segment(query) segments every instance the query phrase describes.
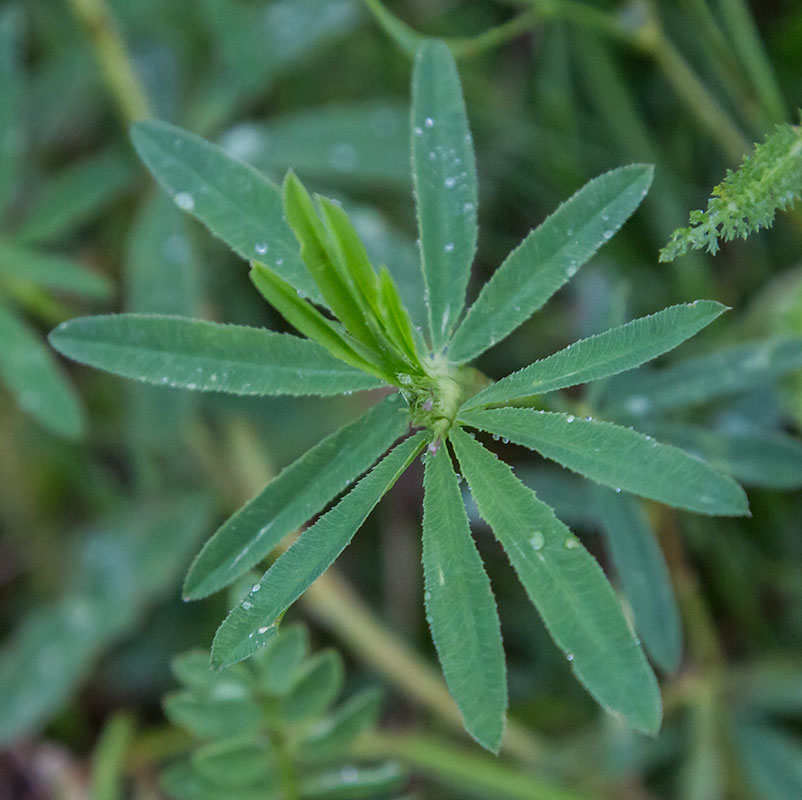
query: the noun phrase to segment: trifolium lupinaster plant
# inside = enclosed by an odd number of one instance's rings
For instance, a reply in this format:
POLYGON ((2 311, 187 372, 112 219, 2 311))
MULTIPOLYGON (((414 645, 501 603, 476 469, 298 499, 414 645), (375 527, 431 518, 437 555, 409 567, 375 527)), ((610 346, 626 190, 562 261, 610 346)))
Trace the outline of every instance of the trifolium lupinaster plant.
POLYGON ((704 515, 747 514, 747 498, 739 485, 699 459, 631 429, 601 420, 537 408, 541 395, 629 370, 675 347, 717 318, 726 308, 710 300, 677 305, 579 341, 492 384, 468 364, 523 324, 607 242, 641 203, 653 179, 650 165, 627 165, 593 179, 553 213, 510 254, 465 311, 466 291, 477 242, 477 184, 473 148, 455 63, 445 43, 428 39, 417 51, 412 82, 411 154, 428 322, 426 334, 414 327, 389 269, 376 271, 341 205, 323 197, 312 197, 291 171, 280 188, 208 142, 166 123, 150 121, 134 125, 133 142, 142 159, 175 201, 250 262, 253 285, 302 336, 176 317, 125 314, 82 318, 63 323, 51 335, 52 344, 69 358, 131 378, 186 389, 253 395, 334 395, 381 388, 384 396, 357 419, 324 439, 283 471, 212 536, 191 565, 183 591, 187 599, 202 598, 231 584, 268 556, 282 540, 336 500, 272 565, 226 618, 215 635, 210 660, 218 670, 250 657, 275 637, 283 613, 340 554, 385 493, 419 455, 424 460, 423 551, 426 614, 445 678, 470 734, 487 749, 499 751, 508 703, 504 651, 494 595, 471 535, 460 483, 463 475, 479 513, 499 540, 529 597, 579 680, 599 703, 641 732, 656 733, 662 714, 658 683, 616 594, 598 564, 568 528, 483 442, 485 434, 526 447, 600 484, 704 515))

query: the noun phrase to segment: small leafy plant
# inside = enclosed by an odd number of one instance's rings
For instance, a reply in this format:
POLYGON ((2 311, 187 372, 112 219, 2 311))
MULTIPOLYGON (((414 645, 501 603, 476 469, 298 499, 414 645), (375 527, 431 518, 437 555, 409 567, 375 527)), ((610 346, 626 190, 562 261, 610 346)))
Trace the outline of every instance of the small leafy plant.
POLYGON ((705 249, 714 255, 719 249, 719 240, 730 241, 738 237, 745 239, 752 233, 772 226, 777 209, 786 210, 792 207, 802 191, 802 126, 783 123, 776 127, 736 171, 728 170, 724 181, 715 186, 705 211, 697 210, 690 213, 690 226, 677 229, 660 253, 660 261, 668 262, 692 249, 705 249))
POLYGON ((166 695, 163 706, 169 719, 199 740, 188 757, 169 766, 162 776, 163 787, 175 800, 227 800, 232 796, 262 800, 270 798, 340 798, 386 797, 405 783, 405 774, 394 761, 367 766, 351 761, 348 750, 353 740, 375 728, 381 708, 381 692, 373 688, 362 689, 332 711, 330 707, 341 691, 344 678, 343 662, 336 650, 325 650, 310 656, 307 630, 299 625, 287 625, 250 663, 250 668, 241 664, 221 674, 210 671, 207 652, 192 650, 175 658, 171 667, 184 688, 166 695))
POLYGON ((343 208, 328 198, 312 198, 295 175, 289 172, 281 189, 213 145, 163 122, 135 125, 132 138, 141 157, 181 208, 193 214, 251 264, 251 280, 271 305, 306 338, 263 330, 167 316, 117 315, 79 319, 60 325, 50 336, 55 348, 76 360, 134 379, 189 389, 257 395, 331 395, 378 388, 386 395, 357 419, 329 436, 282 472, 211 537, 190 568, 183 591, 187 599, 202 598, 234 582, 269 554, 284 538, 349 490, 281 555, 221 624, 212 646, 212 666, 223 669, 252 656, 274 640, 284 612, 341 553, 384 494, 421 453, 424 461, 423 558, 427 617, 445 677, 469 733, 486 748, 497 752, 503 735, 507 698, 505 658, 495 600, 470 530, 453 455, 481 514, 501 543, 527 592, 578 678, 599 703, 642 732, 656 733, 663 715, 657 681, 612 588, 597 562, 544 502, 468 430, 474 429, 528 448, 604 486, 704 514, 747 514, 747 498, 738 484, 700 459, 631 429, 599 419, 541 408, 543 395, 629 370, 675 347, 717 318, 725 307, 709 300, 677 305, 582 340, 493 384, 467 364, 510 334, 544 304, 629 218, 649 190, 653 168, 638 164, 613 170, 589 182, 538 227, 509 255, 464 314, 467 285, 476 248, 478 195, 473 150, 456 66, 444 43, 427 39, 416 53, 412 90, 412 165, 428 315, 426 335, 413 325, 389 268, 375 271, 343 208))

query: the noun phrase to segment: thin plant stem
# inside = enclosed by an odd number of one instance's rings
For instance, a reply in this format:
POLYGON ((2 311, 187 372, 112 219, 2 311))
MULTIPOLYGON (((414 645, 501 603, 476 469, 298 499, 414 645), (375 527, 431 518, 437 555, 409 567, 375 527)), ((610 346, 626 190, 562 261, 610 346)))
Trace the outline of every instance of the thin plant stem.
POLYGON ((500 800, 595 800, 598 796, 584 791, 562 788, 530 772, 524 773, 494 757, 460 749, 434 736, 414 734, 409 735, 374 732, 368 737, 362 737, 353 744, 352 753, 358 757, 372 759, 392 758, 400 760, 414 771, 444 785, 500 800))
POLYGON ((135 71, 125 44, 111 11, 103 0, 67 0, 74 14, 86 30, 110 93, 126 126, 138 120, 151 117, 152 113, 147 96, 135 71))

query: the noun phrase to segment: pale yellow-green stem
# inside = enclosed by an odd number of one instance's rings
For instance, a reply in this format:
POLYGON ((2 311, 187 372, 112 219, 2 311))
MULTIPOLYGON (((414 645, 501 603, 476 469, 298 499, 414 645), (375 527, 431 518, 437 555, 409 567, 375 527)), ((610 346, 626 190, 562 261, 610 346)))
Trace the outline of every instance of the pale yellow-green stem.
POLYGON ((86 30, 110 93, 126 126, 138 120, 149 118, 152 114, 147 96, 136 74, 125 44, 112 14, 104 0, 67 0, 74 14, 86 30))

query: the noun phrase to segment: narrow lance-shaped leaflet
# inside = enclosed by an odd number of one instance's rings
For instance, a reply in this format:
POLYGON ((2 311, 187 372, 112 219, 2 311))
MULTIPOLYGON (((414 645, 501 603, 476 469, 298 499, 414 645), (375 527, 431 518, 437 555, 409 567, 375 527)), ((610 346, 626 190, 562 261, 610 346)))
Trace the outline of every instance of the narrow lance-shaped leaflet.
POLYGON ((230 612, 215 635, 211 656, 212 666, 219 669, 249 657, 274 636, 280 616, 336 559, 375 506, 424 446, 426 439, 425 432, 418 432, 398 445, 335 506, 304 532, 285 553, 281 555, 241 603, 230 612))
POLYGON ((662 714, 660 696, 656 680, 626 620, 613 590, 598 564, 566 526, 555 517, 552 509, 537 499, 536 495, 516 478, 511 469, 460 428, 454 427, 449 435, 479 512, 499 540, 528 595, 542 617, 553 639, 566 655, 576 676, 602 706, 623 716, 630 726, 653 735, 659 728, 662 714))

